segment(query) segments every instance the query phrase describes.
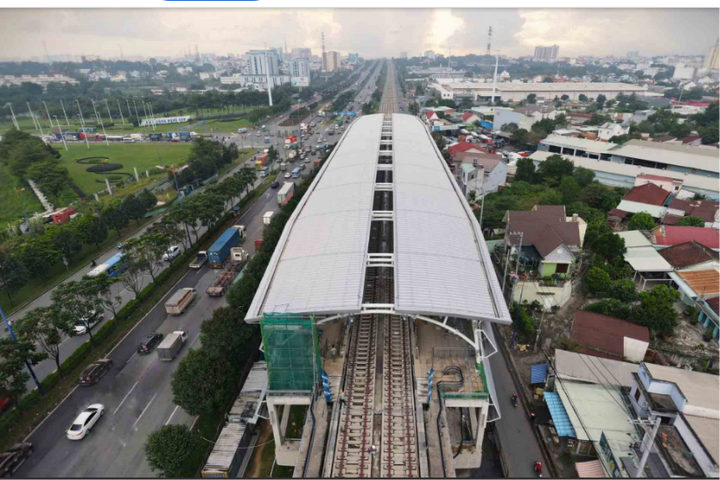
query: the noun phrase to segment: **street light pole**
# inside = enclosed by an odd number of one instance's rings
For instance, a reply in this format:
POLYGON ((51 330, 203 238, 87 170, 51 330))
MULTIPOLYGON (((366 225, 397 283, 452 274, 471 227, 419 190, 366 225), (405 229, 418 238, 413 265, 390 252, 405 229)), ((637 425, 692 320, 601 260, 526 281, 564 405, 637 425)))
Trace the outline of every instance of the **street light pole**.
MULTIPOLYGON (((184 195, 181 195, 177 180, 176 173, 175 169, 171 167, 171 171, 173 174, 174 182, 175 180, 176 189, 180 198, 181 209, 182 209, 184 213, 184 206, 183 199, 184 195)), ((186 230, 186 232, 191 249, 193 245, 189 230, 189 225, 188 227, 187 221, 183 220, 186 230)))
MULTIPOLYGON (((41 384, 34 372, 30 363, 27 360, 25 363, 37 387, 38 391, 40 395, 44 396, 44 392, 42 388, 41 384)), ((17 342, 18 341, 14 332, 4 312, 0 306, 0 314, 5 325, 13 340, 13 341, 17 342)))

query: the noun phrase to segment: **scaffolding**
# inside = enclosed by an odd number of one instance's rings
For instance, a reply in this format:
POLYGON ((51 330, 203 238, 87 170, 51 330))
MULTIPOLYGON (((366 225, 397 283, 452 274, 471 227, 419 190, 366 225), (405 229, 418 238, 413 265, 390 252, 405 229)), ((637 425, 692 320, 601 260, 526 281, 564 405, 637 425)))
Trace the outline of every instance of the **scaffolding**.
POLYGON ((264 314, 260 321, 265 357, 267 363, 269 391, 300 392, 310 392, 319 380, 319 374, 322 370, 317 325, 315 317, 304 317, 298 314, 264 314))

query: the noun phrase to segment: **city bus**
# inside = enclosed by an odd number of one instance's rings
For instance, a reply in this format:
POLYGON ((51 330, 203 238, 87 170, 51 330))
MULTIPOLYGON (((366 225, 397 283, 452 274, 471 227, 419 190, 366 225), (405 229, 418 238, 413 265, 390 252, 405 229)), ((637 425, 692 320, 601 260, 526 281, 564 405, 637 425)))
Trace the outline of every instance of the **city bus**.
POLYGON ((291 175, 293 179, 294 178, 299 178, 302 169, 299 167, 298 167, 293 170, 291 175))
POLYGON ((123 273, 127 269, 129 265, 127 261, 123 261, 124 253, 118 253, 105 262, 99 265, 89 272, 87 276, 96 277, 106 272, 110 277, 116 277, 123 273))

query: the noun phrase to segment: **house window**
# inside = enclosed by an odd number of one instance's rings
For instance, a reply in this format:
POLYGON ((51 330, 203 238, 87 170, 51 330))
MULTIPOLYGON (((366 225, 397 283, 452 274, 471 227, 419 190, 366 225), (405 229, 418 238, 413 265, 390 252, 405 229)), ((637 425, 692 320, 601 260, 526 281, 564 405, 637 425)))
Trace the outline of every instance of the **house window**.
POLYGON ((639 388, 637 388, 634 395, 635 400, 639 403, 641 393, 639 388))
POLYGON ((556 273, 562 274, 566 274, 568 272, 569 264, 557 264, 556 269, 556 273))

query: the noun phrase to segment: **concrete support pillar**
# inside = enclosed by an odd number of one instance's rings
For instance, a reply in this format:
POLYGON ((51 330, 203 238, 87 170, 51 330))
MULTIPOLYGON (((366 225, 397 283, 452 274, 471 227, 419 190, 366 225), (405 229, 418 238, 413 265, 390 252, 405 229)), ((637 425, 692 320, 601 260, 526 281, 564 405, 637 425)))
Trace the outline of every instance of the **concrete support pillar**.
POLYGON ((287 431, 287 427, 290 416, 291 405, 284 405, 283 407, 282 416, 282 420, 280 426, 281 433, 284 435, 287 431))
MULTIPOLYGON (((475 446, 478 451, 482 451, 482 446, 486 427, 487 417, 487 410, 486 406, 481 408, 473 409, 477 414, 477 419, 476 424, 473 424, 473 428, 476 432, 475 439, 475 446)), ((475 418, 475 416, 473 415, 470 417, 475 418)))
POLYGON ((272 402, 267 402, 268 408, 269 408, 270 420, 273 430, 274 439, 277 446, 283 446, 283 437, 280 428, 280 422, 277 411, 276 407, 272 402))

